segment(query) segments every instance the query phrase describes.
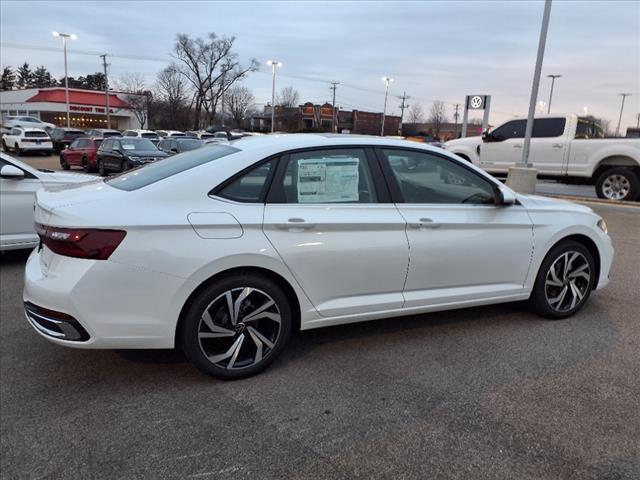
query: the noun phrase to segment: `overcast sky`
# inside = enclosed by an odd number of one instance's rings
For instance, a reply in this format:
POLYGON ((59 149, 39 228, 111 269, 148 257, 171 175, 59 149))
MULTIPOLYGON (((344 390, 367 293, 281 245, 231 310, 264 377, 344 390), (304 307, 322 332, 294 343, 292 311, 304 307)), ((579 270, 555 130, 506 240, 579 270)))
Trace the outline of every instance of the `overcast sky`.
MULTIPOLYGON (((301 101, 323 102, 331 99, 328 81, 339 81, 337 104, 346 109, 382 110, 384 88, 381 76, 393 76, 391 95, 401 95, 404 90, 411 98, 408 103, 421 103, 427 112, 434 98, 447 102, 448 116, 452 117, 453 103, 462 103, 466 94, 492 94, 491 124, 496 124, 517 114, 526 116, 544 1, 515 2, 203 2, 169 1, 36 2, 1 0, 0 9, 1 64, 15 67, 26 60, 31 66, 44 65, 58 78, 63 74, 62 54, 45 49, 59 47, 61 41, 50 34, 55 30, 79 35, 70 47, 69 75, 75 77, 102 70, 97 53, 111 53, 110 77, 117 77, 126 72, 142 72, 151 85, 158 71, 169 63, 176 33, 203 36, 209 32, 237 37, 235 48, 244 64, 254 57, 261 62, 261 71, 252 74, 244 83, 253 90, 258 103, 263 104, 271 99, 270 69, 264 62, 272 57, 284 63, 278 74, 278 87, 292 85, 299 91, 301 101), (45 47, 39 50, 15 47, 45 47)), ((554 1, 542 74, 563 74, 555 86, 552 111, 587 113, 611 119, 614 129, 619 115, 621 92, 633 93, 625 105, 622 127, 635 126, 640 107, 640 1, 554 1)), ((550 80, 543 77, 538 100, 548 101, 550 80)), ((391 111, 398 114, 400 101, 394 98, 389 103, 391 111)))

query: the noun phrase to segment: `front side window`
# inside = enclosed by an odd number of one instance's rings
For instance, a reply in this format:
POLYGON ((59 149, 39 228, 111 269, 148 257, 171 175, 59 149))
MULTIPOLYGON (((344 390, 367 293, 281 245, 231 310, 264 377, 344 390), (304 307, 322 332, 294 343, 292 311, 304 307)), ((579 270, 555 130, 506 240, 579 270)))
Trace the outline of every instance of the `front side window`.
POLYGON ((256 166, 240 176, 216 192, 217 196, 234 201, 246 203, 257 203, 261 201, 266 193, 267 181, 272 169, 274 168, 275 160, 270 160, 256 166))
POLYGON ((495 204, 494 185, 474 172, 455 162, 427 152, 420 152, 407 150, 383 149, 383 154, 390 166, 405 203, 418 204, 495 204))
POLYGON ((508 122, 501 126, 495 129, 491 134, 492 139, 499 142, 513 138, 524 138, 526 126, 526 120, 514 120, 508 122))
POLYGON ((107 140, 103 142, 99 149, 102 151, 104 151, 112 149, 114 144, 114 140, 107 140))
POLYGON ((288 161, 284 176, 277 187, 282 189, 286 203, 311 204, 344 203, 377 203, 377 195, 364 149, 332 149, 330 150, 317 150, 291 154, 288 161))

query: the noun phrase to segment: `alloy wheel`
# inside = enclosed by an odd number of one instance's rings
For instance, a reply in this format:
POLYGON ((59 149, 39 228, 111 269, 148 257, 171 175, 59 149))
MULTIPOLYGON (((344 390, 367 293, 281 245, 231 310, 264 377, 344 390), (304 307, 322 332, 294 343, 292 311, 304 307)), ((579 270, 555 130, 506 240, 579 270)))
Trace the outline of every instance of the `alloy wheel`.
POLYGON ((553 262, 548 271, 545 280, 545 295, 549 306, 557 312, 563 313, 572 310, 582 302, 590 288, 591 272, 589 262, 582 253, 571 250, 563 253, 553 262))
POLYGON ((620 200, 628 196, 631 189, 631 184, 628 178, 620 174, 613 174, 608 176, 607 176, 602 184, 602 192, 606 198, 614 200, 620 200))
POLYGON ((220 295, 204 309, 199 322, 197 332, 200 349, 210 362, 218 367, 230 370, 237 370, 250 367, 263 361, 274 348, 281 332, 281 320, 280 311, 275 301, 263 291, 249 287, 241 287, 228 290, 220 295))

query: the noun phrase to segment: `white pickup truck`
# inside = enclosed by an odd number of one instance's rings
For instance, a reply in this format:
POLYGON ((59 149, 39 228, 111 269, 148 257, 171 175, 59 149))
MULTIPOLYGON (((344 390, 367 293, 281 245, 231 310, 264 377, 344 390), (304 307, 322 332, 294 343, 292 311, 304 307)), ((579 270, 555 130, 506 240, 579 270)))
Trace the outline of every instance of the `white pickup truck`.
MULTIPOLYGON (((596 185, 596 194, 601 198, 620 200, 640 200, 640 139, 620 138, 605 138, 601 127, 591 119, 578 116, 574 114, 562 115, 536 116, 530 147, 529 162, 537 169, 539 177, 560 179, 568 183, 583 183, 596 185)), ((443 147, 493 174, 507 174, 508 168, 521 162, 526 120, 520 118, 511 120, 478 137, 469 137, 446 142, 443 147)))

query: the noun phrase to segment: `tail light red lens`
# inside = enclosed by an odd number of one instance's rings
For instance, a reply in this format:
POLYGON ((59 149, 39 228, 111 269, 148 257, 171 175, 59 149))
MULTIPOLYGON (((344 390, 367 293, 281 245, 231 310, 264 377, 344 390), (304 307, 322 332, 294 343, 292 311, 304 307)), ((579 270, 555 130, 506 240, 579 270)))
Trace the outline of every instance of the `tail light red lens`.
POLYGON ((126 236, 126 231, 120 230, 92 229, 72 229, 41 225, 36 223, 35 226, 36 231, 40 238, 42 243, 55 253, 60 255, 77 258, 100 260, 107 260, 126 236))

